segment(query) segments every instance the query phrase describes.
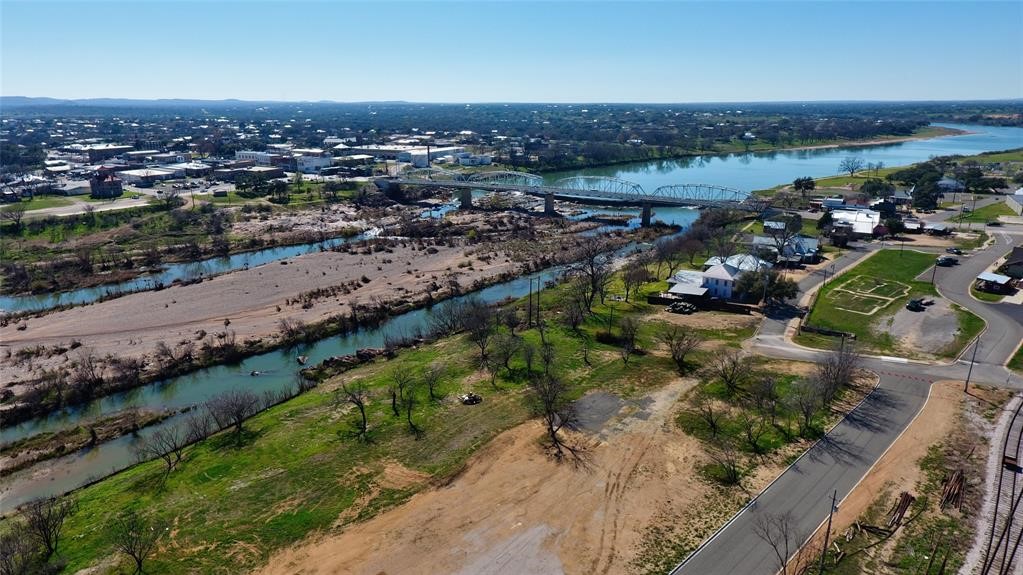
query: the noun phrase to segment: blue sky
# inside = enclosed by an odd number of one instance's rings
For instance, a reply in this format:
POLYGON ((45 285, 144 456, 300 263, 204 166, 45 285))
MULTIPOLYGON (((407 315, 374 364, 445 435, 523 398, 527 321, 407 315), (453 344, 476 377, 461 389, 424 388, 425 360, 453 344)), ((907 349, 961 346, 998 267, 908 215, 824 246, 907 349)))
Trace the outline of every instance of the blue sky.
POLYGON ((1023 2, 847 2, 650 2, 353 2, 179 1, 64 2, 0 0, 1 94, 9 96, 172 98, 366 101, 698 102, 717 101, 986 99, 1023 97, 1023 2))

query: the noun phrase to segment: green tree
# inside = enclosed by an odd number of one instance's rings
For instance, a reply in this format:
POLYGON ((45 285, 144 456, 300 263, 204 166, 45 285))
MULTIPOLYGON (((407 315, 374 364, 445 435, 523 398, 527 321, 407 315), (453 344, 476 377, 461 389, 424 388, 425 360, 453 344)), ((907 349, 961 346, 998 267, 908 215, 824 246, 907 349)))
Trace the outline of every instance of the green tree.
POLYGON ((735 284, 735 292, 746 301, 759 302, 766 295, 766 303, 779 302, 794 298, 798 295, 798 286, 796 282, 790 279, 782 277, 780 273, 774 270, 763 270, 755 272, 747 272, 740 275, 735 284))
POLYGON ((929 172, 917 181, 912 191, 913 206, 922 209, 936 209, 941 195, 941 191, 937 184, 941 177, 939 172, 929 172))
POLYGON ((793 180, 793 189, 801 194, 799 195, 805 199, 807 193, 815 191, 815 180, 810 177, 801 177, 793 180))

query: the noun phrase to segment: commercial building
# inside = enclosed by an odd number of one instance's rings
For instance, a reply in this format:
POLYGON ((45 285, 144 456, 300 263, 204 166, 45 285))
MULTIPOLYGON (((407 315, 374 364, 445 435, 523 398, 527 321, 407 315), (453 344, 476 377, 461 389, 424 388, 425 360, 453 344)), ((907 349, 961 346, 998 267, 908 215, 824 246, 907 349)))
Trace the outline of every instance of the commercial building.
POLYGON ((869 210, 860 210, 836 209, 831 212, 834 227, 847 227, 853 235, 860 237, 869 237, 873 235, 875 230, 880 224, 880 213, 869 210))
POLYGON ((198 162, 185 162, 183 163, 171 164, 166 166, 166 168, 178 171, 183 171, 186 176, 193 177, 204 177, 212 173, 213 169, 210 165, 198 162))
POLYGON ((143 168, 141 169, 125 170, 118 172, 118 175, 126 182, 142 186, 148 186, 158 181, 162 181, 184 176, 184 170, 178 170, 167 168, 143 168))
POLYGON ((279 154, 275 154, 268 152, 247 150, 245 151, 237 151, 235 154, 235 159, 243 161, 252 161, 257 165, 268 166, 272 165, 274 157, 280 157, 279 154))
POLYGON ((78 150, 86 153, 90 163, 99 162, 134 150, 133 146, 128 145, 106 144, 95 144, 82 147, 78 150))
POLYGON ((123 195, 123 185, 121 179, 111 174, 98 175, 90 179, 89 183, 90 187, 90 194, 92 198, 103 199, 115 198, 123 195))

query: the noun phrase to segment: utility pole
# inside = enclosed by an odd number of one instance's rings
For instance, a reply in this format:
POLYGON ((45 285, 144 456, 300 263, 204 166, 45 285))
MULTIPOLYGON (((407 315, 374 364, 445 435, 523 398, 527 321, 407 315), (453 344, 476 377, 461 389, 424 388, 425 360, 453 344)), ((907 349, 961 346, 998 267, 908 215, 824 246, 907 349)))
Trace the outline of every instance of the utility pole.
POLYGON ((612 304, 613 305, 609 305, 610 312, 608 324, 608 329, 607 333, 609 337, 611 334, 611 330, 613 322, 614 305, 612 304))
POLYGON ((541 326, 541 300, 540 300, 542 281, 542 274, 536 278, 537 283, 536 296, 536 322, 539 329, 541 326))
POLYGON ((830 542, 829 540, 832 524, 833 514, 836 509, 837 491, 836 489, 833 493, 829 514, 827 528, 825 534, 824 546, 821 553, 819 569, 819 575, 823 575, 825 568, 825 562, 828 546, 830 542))
POLYGON ((527 329, 532 328, 532 303, 533 299, 532 288, 533 282, 532 278, 529 278, 529 291, 527 309, 527 329))
POLYGON ((935 280, 937 267, 937 262, 933 265, 932 274, 932 286, 935 285, 935 280))
POLYGON ((964 386, 964 393, 968 393, 968 387, 972 374, 972 370, 975 362, 976 356, 980 341, 980 337, 978 337, 976 342, 974 348, 969 368, 968 373, 964 386))

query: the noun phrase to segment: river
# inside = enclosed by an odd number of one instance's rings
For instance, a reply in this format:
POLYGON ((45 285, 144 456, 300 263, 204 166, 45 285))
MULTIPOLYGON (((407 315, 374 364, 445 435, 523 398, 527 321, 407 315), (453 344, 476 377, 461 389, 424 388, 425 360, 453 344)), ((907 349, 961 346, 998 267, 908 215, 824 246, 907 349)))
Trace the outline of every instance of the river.
POLYGON ((717 185, 748 191, 770 188, 806 176, 817 178, 838 174, 841 160, 850 156, 860 157, 866 162, 882 162, 888 167, 906 165, 926 160, 933 156, 954 155, 971 155, 983 152, 1023 147, 1023 128, 951 124, 934 124, 940 126, 971 132, 966 134, 880 145, 766 152, 745 154, 709 155, 673 160, 646 161, 570 171, 555 172, 544 174, 545 180, 550 183, 560 178, 578 175, 617 177, 640 185, 650 193, 659 186, 684 183, 717 185))

